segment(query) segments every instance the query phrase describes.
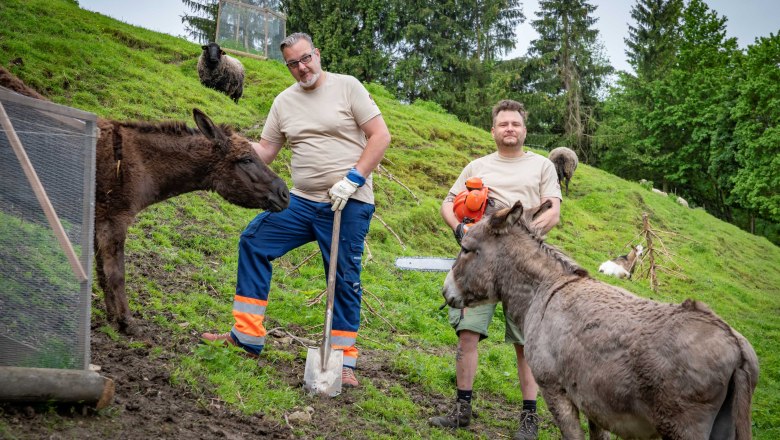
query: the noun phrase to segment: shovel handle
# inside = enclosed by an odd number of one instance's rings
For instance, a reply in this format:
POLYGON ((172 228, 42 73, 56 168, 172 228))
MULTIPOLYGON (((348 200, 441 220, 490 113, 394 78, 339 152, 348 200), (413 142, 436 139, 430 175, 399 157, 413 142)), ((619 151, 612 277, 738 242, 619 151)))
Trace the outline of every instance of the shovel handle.
POLYGON ((323 339, 323 343, 321 347, 321 364, 324 371, 327 367, 329 358, 331 351, 331 330, 332 328, 333 306, 335 291, 336 275, 338 255, 341 215, 342 210, 336 210, 334 214, 329 269, 326 291, 326 304, 325 321, 323 339))

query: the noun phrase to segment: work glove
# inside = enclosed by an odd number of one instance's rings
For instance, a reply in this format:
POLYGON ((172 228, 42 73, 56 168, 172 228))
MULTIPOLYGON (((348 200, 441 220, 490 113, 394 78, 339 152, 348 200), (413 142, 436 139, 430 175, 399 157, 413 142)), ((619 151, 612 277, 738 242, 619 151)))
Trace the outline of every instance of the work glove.
POLYGON ((365 183, 365 178, 353 167, 347 174, 346 176, 336 183, 330 188, 329 193, 332 205, 331 209, 334 211, 342 210, 346 205, 348 200, 356 191, 360 187, 365 183))
POLYGON ((454 234, 458 244, 460 245, 462 240, 464 236, 468 230, 470 224, 461 221, 453 231, 454 234))

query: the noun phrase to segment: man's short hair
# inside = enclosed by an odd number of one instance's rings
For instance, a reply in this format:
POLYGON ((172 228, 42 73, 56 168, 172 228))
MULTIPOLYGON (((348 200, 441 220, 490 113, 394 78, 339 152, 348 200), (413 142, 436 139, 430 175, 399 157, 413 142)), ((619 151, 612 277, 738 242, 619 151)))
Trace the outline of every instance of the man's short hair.
POLYGON ((290 35, 285 38, 280 44, 280 50, 283 52, 285 48, 289 47, 295 44, 302 39, 307 41, 313 49, 314 47, 313 42, 311 36, 305 33, 298 32, 290 35))
POLYGON ((493 108, 492 111, 492 123, 495 124, 495 120, 499 112, 506 111, 515 111, 519 112, 523 120, 524 125, 526 123, 527 113, 522 103, 512 100, 507 99, 499 101, 493 108))

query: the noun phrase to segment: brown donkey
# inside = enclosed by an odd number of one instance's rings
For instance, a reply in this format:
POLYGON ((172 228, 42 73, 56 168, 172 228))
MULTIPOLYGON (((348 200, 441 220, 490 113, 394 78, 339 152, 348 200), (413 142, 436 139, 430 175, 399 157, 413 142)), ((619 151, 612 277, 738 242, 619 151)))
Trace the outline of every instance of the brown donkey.
POLYGON ((269 169, 255 152, 247 139, 234 132, 227 126, 216 126, 201 110, 193 109, 193 115, 199 131, 188 127, 182 122, 145 123, 98 120, 100 134, 96 149, 95 255, 99 285, 104 290, 108 317, 119 325, 120 330, 133 333, 132 320, 125 291, 124 248, 127 230, 137 213, 150 205, 177 195, 198 190, 215 191, 228 201, 242 207, 278 211, 287 208, 289 201, 289 193, 285 182, 269 169))
MULTIPOLYGON (((215 125, 201 110, 193 109, 193 117, 199 130, 188 127, 182 122, 120 122, 98 118, 99 135, 96 147, 95 222, 94 246, 98 282, 104 293, 108 318, 117 324, 121 331, 131 334, 135 331, 125 290, 124 247, 128 228, 138 213, 150 205, 184 193, 200 190, 215 191, 230 202, 246 208, 280 211, 289 205, 289 193, 286 184, 255 153, 248 140, 225 125, 215 125)), ((33 98, 46 99, 5 69, 0 66, 0 86, 33 98)))
POLYGON ((579 420, 579 411, 589 419, 590 439, 609 439, 609 430, 621 438, 644 439, 751 439, 751 400, 759 375, 757 356, 749 342, 702 303, 688 299, 680 305, 659 303, 638 297, 625 290, 593 279, 571 259, 539 239, 523 212, 522 204, 518 203, 476 224, 462 240, 462 250, 445 281, 443 293, 448 304, 455 308, 502 301, 506 313, 522 328, 526 338, 525 355, 550 410, 565 439, 585 439, 579 420))

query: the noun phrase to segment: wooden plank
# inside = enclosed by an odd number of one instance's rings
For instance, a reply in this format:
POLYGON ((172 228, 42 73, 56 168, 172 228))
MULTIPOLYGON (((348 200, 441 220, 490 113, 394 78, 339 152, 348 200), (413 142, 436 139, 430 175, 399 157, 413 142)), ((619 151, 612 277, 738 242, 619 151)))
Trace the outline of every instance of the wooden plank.
POLYGON ((0 103, 0 125, 5 131, 9 141, 38 200, 54 233, 70 264, 74 273, 79 281, 83 282, 88 280, 86 273, 79 260, 70 241, 67 236, 50 200, 27 155, 21 142, 14 129, 2 103, 0 103))

